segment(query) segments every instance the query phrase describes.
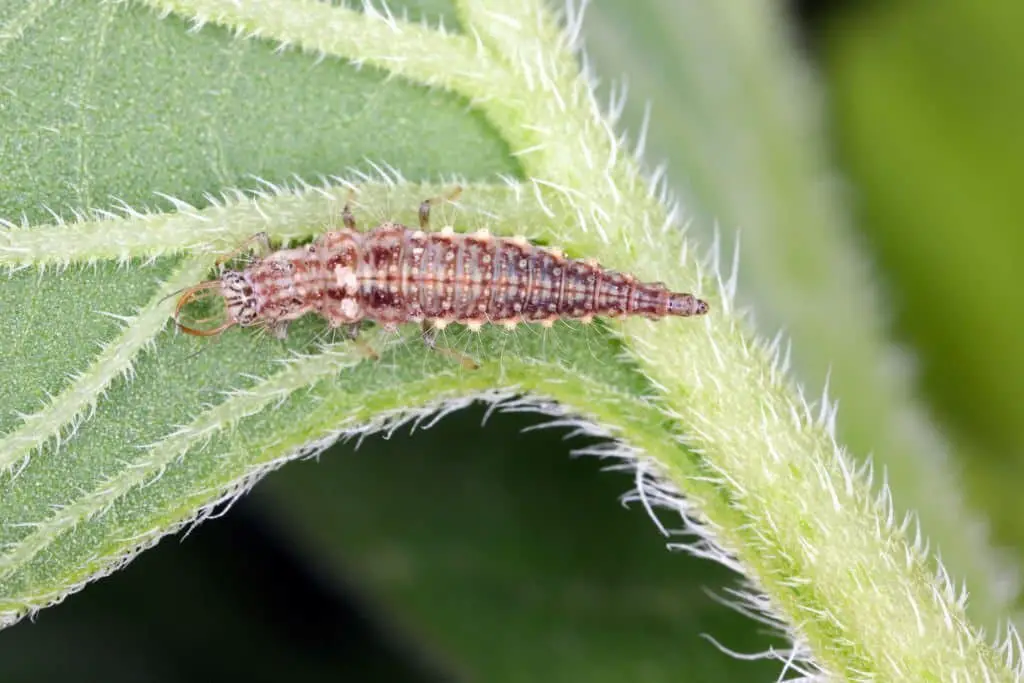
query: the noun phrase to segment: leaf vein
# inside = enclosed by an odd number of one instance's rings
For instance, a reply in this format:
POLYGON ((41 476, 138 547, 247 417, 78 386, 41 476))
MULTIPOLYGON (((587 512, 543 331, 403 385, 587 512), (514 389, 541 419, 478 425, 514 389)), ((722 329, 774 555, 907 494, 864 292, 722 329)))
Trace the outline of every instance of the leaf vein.
MULTIPOLYGON (((5 576, 32 558, 62 532, 91 517, 101 513, 132 488, 141 485, 176 459, 219 432, 285 398, 292 392, 361 362, 364 358, 349 344, 342 343, 326 346, 323 353, 288 361, 286 367, 253 387, 231 393, 228 399, 201 414, 192 422, 179 428, 159 441, 148 446, 148 456, 143 461, 127 463, 121 472, 106 479, 99 488, 62 509, 59 514, 45 521, 34 524, 35 530, 8 549, 0 559, 0 577, 5 576)), ((378 334, 378 343, 395 336, 378 334)))
POLYGON ((211 266, 210 257, 188 260, 160 287, 149 304, 136 316, 127 321, 120 335, 104 347, 86 370, 76 377, 68 387, 55 396, 43 410, 25 416, 21 425, 0 439, 0 475, 15 475, 29 459, 33 449, 41 449, 50 438, 56 439, 58 443, 72 436, 86 416, 89 408, 95 405, 104 392, 117 377, 130 373, 134 358, 165 326, 174 301, 165 301, 167 295, 198 280, 211 266), (64 430, 70 432, 62 438, 64 430))
MULTIPOLYGON (((357 190, 355 207, 373 207, 376 214, 385 205, 412 210, 425 198, 448 193, 452 185, 406 183, 398 186, 380 182, 353 182, 336 177, 336 185, 287 187, 268 185, 262 191, 225 191, 223 200, 201 210, 169 197, 167 201, 175 204, 178 212, 162 213, 120 205, 121 215, 93 210, 93 220, 22 227, 0 220, 0 265, 15 270, 28 266, 57 265, 107 260, 151 259, 176 253, 223 254, 254 233, 263 231, 284 242, 306 239, 330 228, 353 189, 357 190)), ((512 231, 525 224, 535 233, 552 221, 519 185, 466 185, 463 193, 473 204, 459 204, 475 210, 487 221, 493 231, 512 231)))
POLYGON ((209 22, 233 29, 238 35, 278 41, 282 49, 293 45, 318 56, 333 55, 360 65, 367 64, 384 69, 417 83, 442 87, 456 92, 489 89, 506 80, 505 69, 476 41, 466 36, 446 33, 376 12, 361 12, 312 0, 264 0, 243 3, 232 0, 139 0, 164 16, 173 13, 190 19, 197 28, 209 22))

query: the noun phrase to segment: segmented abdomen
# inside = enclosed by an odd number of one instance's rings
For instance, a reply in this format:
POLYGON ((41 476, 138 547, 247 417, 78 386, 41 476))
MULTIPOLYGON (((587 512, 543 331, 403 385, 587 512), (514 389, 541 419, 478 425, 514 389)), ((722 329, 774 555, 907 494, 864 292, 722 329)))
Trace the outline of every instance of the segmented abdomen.
POLYGON ((358 285, 358 299, 363 317, 383 323, 400 323, 427 319, 459 323, 546 322, 561 318, 582 318, 636 314, 651 317, 705 313, 707 305, 690 295, 670 293, 661 283, 641 283, 629 275, 604 269, 595 262, 567 259, 555 250, 535 246, 524 240, 493 237, 485 233, 458 234, 447 231, 436 233, 413 230, 398 224, 384 224, 358 237, 358 262, 355 274, 358 285))

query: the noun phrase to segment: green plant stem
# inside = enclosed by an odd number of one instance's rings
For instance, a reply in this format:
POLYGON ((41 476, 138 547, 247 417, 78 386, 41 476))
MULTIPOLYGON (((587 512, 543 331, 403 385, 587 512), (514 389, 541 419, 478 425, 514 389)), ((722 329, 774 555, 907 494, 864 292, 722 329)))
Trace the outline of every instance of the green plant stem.
POLYGON ((898 516, 913 509, 952 575, 966 580, 972 591, 968 612, 983 628, 996 628, 1014 594, 1017 573, 989 544, 983 525, 963 499, 963 453, 957 459, 916 391, 911 365, 887 338, 890 303, 870 271, 869 259, 853 238, 855 229, 833 182, 821 182, 835 174, 829 163, 828 136, 823 133, 815 79, 795 43, 786 8, 774 3, 668 3, 652 0, 636 6, 605 3, 594 7, 586 22, 590 53, 605 73, 629 72, 631 100, 625 104, 625 121, 641 126, 643 98, 650 98, 651 124, 646 147, 686 176, 673 179, 691 216, 697 238, 710 240, 713 223, 727 227, 720 235, 726 253, 734 225, 742 266, 738 282, 739 299, 755 307, 759 330, 785 329, 792 343, 793 375, 807 387, 828 385, 844 406, 837 419, 838 437, 854 455, 871 454, 875 467, 884 469, 895 493, 898 516), (721 74, 729 74, 730 87, 720 87, 721 74), (648 69, 650 63, 663 63, 664 69, 648 69))

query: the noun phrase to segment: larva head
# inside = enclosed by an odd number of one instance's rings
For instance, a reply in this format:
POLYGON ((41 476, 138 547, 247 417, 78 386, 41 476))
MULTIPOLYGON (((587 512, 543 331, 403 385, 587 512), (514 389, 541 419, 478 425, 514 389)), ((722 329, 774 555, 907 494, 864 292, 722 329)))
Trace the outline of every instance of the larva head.
POLYGON ((707 314, 709 310, 708 303, 688 293, 670 293, 666 313, 671 316, 695 316, 707 314))
POLYGON ((242 326, 249 326, 257 319, 259 312, 259 305, 251 283, 244 273, 239 271, 225 271, 221 277, 221 292, 224 297, 227 308, 229 320, 242 326))

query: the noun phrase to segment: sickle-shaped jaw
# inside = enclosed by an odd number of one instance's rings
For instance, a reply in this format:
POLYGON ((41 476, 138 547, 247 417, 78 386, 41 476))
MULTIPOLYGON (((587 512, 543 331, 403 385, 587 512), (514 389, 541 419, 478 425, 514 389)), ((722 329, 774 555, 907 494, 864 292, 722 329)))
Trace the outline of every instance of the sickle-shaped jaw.
MULTIPOLYGON (((183 292, 177 303, 174 314, 174 319, 177 326, 182 332, 194 336, 216 336, 236 324, 235 320, 229 319, 217 327, 210 329, 203 329, 192 327, 182 324, 180 314, 183 308, 191 302, 198 298, 201 293, 205 291, 219 288, 221 284, 220 280, 211 280, 192 286, 183 292)), ((195 321, 200 323, 207 322, 212 318, 195 321)))

